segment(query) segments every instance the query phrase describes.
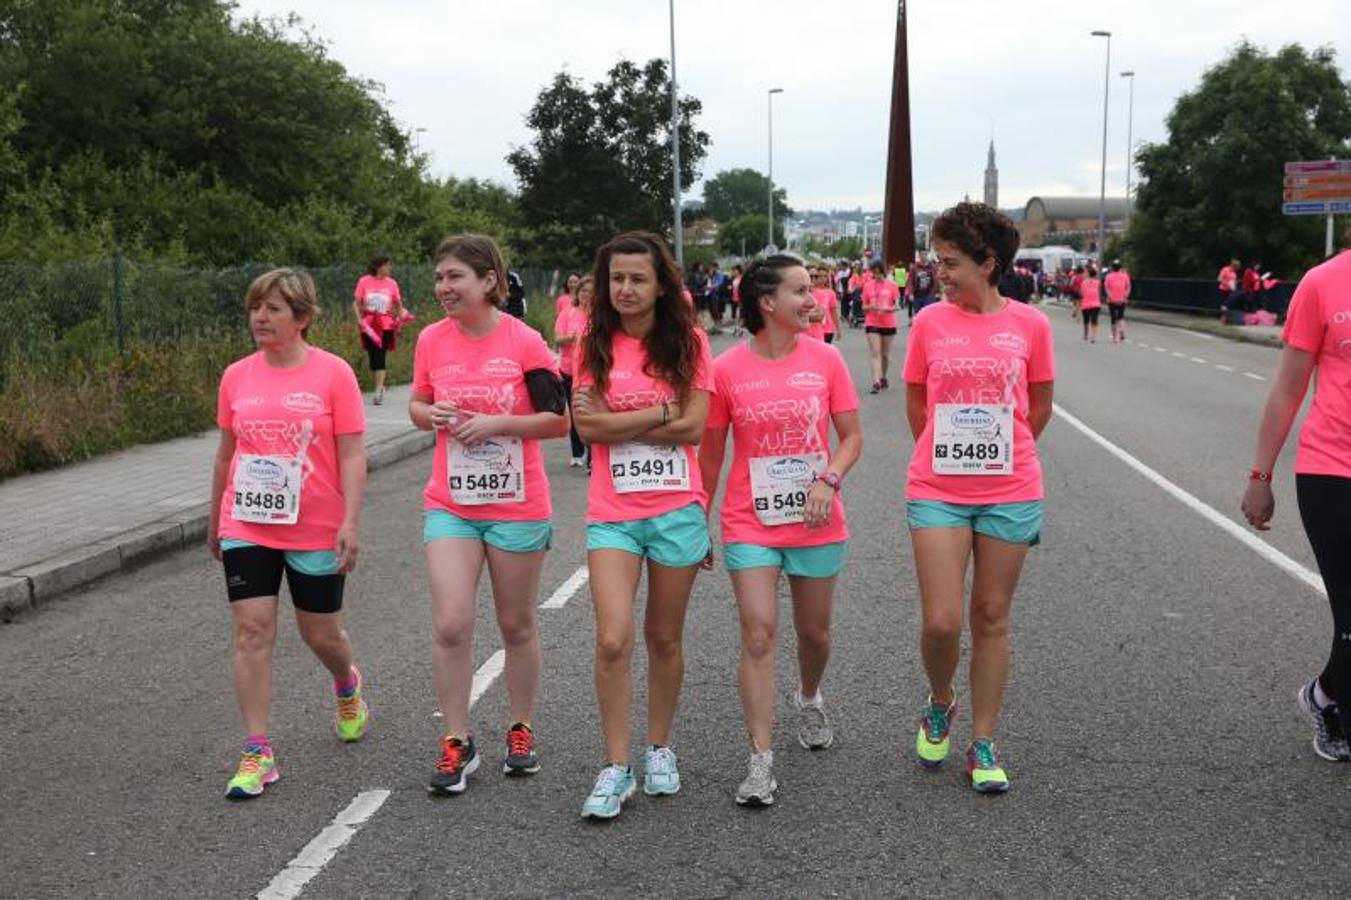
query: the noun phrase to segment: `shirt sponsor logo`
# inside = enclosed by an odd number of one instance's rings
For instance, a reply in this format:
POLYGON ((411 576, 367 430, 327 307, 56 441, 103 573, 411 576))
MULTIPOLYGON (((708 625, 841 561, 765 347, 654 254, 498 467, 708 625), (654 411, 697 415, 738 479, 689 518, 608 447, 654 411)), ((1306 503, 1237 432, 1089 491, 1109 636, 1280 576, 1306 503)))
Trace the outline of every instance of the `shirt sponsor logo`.
POLYGON ((805 460, 790 458, 775 460, 768 467, 768 472, 774 479, 796 481, 809 478, 814 474, 810 465, 805 460))
POLYGON ((1002 332, 990 336, 987 340, 988 345, 994 348, 1022 354, 1025 350, 1027 345, 1025 339, 1019 335, 1007 332, 1002 332))
POLYGON ((235 400, 232 406, 232 410, 237 410, 261 406, 266 403, 266 396, 252 396, 254 397, 240 398, 235 400))
POLYGON ((970 344, 970 336, 960 335, 935 339, 929 343, 930 350, 936 351, 953 347, 966 346, 970 344))
POLYGON ((1351 310, 1342 310, 1334 313, 1332 317, 1332 324, 1344 324, 1351 323, 1351 310))
POLYGON ((787 385, 791 388, 802 391, 813 392, 825 388, 827 383, 825 377, 818 373, 807 371, 793 373, 787 380, 787 385))
POLYGON ((293 412, 309 414, 316 414, 324 412, 324 403, 321 397, 315 394, 307 392, 296 392, 287 395, 281 400, 281 404, 284 408, 293 412))
POLYGON ((747 382, 743 382, 733 385, 731 389, 733 396, 750 391, 769 389, 770 383, 768 379, 758 379, 758 380, 747 382))
POLYGON ((506 449, 500 444, 490 439, 479 443, 466 446, 463 452, 466 458, 474 461, 495 462, 503 459, 506 455, 506 449))
POLYGON ((482 365, 481 370, 483 374, 495 377, 513 377, 518 376, 523 372, 520 364, 513 360, 505 357, 498 357, 486 361, 482 365))
POLYGON ((255 459, 250 461, 246 468, 246 473, 249 478, 267 488, 280 488, 286 484, 286 476, 282 466, 270 459, 255 459))
POLYGON ((452 376, 461 376, 465 374, 467 368, 462 364, 456 363, 430 370, 428 374, 429 379, 434 380, 438 380, 452 376))

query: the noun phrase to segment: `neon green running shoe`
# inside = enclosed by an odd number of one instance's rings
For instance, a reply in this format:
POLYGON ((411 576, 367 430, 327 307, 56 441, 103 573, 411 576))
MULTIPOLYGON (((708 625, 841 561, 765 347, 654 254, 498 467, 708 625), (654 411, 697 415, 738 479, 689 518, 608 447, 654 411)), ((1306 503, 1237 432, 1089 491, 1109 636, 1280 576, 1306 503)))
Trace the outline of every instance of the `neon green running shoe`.
POLYGON ((926 702, 916 740, 916 752, 919 765, 926 768, 937 768, 945 762, 950 752, 950 728, 957 711, 957 702, 955 694, 951 703, 947 705, 935 703, 930 694, 926 702))
POLYGON ((1003 793, 1009 791, 1009 783, 1006 773, 999 763, 993 741, 986 738, 978 738, 972 742, 966 753, 966 771, 971 780, 972 788, 981 793, 1003 793))
POLYGON ((226 796, 231 799, 249 799, 262 795, 265 787, 274 783, 280 778, 274 756, 258 747, 250 745, 245 747, 240 763, 235 775, 228 781, 226 796))
POLYGON ((359 669, 354 665, 352 669, 358 683, 350 696, 337 695, 337 717, 335 721, 335 729, 340 739, 345 742, 353 742, 362 738, 369 724, 370 714, 362 695, 362 679, 359 669))

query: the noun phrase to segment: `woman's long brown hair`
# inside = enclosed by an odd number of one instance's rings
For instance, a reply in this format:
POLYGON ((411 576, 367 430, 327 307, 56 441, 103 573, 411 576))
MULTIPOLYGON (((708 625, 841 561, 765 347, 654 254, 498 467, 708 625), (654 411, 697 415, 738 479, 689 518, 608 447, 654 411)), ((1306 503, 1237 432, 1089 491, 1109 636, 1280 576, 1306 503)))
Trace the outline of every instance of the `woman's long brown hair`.
POLYGON ((649 257, 656 273, 658 290, 654 326, 642 340, 646 358, 644 373, 675 388, 680 403, 686 401, 699 364, 700 346, 695 330, 694 313, 682 295, 684 287, 680 271, 663 239, 649 232, 628 232, 615 237, 598 251, 593 274, 593 298, 589 326, 582 340, 582 365, 592 376, 599 396, 604 396, 609 387, 609 374, 613 364, 613 339, 622 329, 621 316, 612 303, 610 292, 610 261, 615 254, 643 254, 649 257))

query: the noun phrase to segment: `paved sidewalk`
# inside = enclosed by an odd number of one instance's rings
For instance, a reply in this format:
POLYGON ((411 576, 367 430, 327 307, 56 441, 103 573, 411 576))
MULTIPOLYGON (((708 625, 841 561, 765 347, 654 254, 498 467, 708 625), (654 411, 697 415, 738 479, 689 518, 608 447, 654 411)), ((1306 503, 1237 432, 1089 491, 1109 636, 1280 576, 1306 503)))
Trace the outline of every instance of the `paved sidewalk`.
MULTIPOLYGON (((0 618, 38 605, 89 581, 204 540, 207 522, 212 462, 217 446, 216 430, 201 434, 133 448, 74 465, 0 482, 0 618)), ((433 434, 416 430, 407 416, 408 385, 389 389, 384 406, 373 406, 367 394, 367 466, 374 471, 431 446, 433 434)))
MULTIPOLYGON (((1240 342, 1277 347, 1284 347, 1281 338, 1282 326, 1233 326, 1220 323, 1217 318, 1186 313, 1146 308, 1130 303, 1127 310, 1127 322, 1136 321, 1184 329, 1212 335, 1240 342)), ((1061 301, 1051 301, 1047 305, 1068 308, 1068 303, 1061 301)), ((1107 324, 1104 315, 1103 328, 1107 324)))

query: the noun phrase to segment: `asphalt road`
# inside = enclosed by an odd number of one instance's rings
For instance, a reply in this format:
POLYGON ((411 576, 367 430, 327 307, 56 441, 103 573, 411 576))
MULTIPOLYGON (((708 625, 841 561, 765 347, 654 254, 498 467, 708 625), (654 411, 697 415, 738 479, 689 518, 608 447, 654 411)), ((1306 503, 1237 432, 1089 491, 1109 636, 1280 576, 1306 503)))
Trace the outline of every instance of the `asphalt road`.
MULTIPOLYGON (((540 611, 545 668, 536 724, 544 770, 531 780, 500 777, 506 694, 499 678, 473 709, 485 765, 462 797, 433 800, 425 791, 440 733, 429 675, 429 606, 420 542, 420 490, 430 464, 427 453, 372 475, 359 571, 349 582, 346 605, 375 720, 365 741, 344 747, 332 736, 330 686, 288 622, 279 639, 273 736, 284 778, 259 801, 232 805, 221 794, 236 761, 239 728, 229 681, 230 631, 220 570, 204 551, 178 554, 0 627, 0 759, 0 896, 241 897, 257 894, 363 790, 390 790, 389 798, 304 888, 304 897, 1077 895, 1345 896, 1351 769, 1315 759, 1294 691, 1322 662, 1330 619, 1323 598, 1126 466, 1065 421, 1053 419, 1042 445, 1048 495, 1044 544, 1031 554, 1014 610, 1014 670, 999 737, 1014 788, 1006 797, 979 797, 966 786, 957 761, 935 775, 913 765, 913 734, 924 693, 916 641, 920 613, 901 500, 908 439, 901 387, 875 397, 864 394, 865 452, 844 493, 855 536, 836 604, 835 655, 823 689, 838 733, 833 749, 812 755, 797 746, 783 708, 776 736, 779 804, 761 812, 736 807, 731 796, 744 773, 746 743, 735 686, 736 622, 725 570, 699 576, 686 632, 687 677, 674 739, 685 787, 677 797, 633 800, 615 823, 584 823, 577 812, 603 757, 592 683, 592 622, 585 588, 561 609, 540 611)), ((1128 345, 1083 345, 1064 309, 1050 309, 1058 339, 1057 403, 1176 485, 1237 521, 1258 416, 1278 352, 1165 328, 1132 324, 1128 345)), ((545 571, 541 601, 583 564, 584 475, 566 467, 566 441, 547 449, 556 502, 556 541, 545 571)), ((1276 528, 1265 539, 1304 566, 1314 564, 1298 524, 1288 455, 1278 471, 1276 528)), ((481 594, 476 661, 486 661, 499 646, 487 593, 481 594)), ((867 387, 863 335, 851 331, 842 343, 858 384, 867 387)), ((779 684, 792 686, 791 629, 783 633, 779 684)), ((642 735, 642 706, 635 708, 635 755, 642 735)), ((964 713, 955 726, 956 742, 970 736, 964 713)), ((642 644, 634 657, 641 705, 642 644)))

